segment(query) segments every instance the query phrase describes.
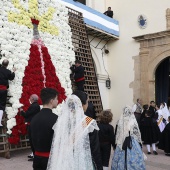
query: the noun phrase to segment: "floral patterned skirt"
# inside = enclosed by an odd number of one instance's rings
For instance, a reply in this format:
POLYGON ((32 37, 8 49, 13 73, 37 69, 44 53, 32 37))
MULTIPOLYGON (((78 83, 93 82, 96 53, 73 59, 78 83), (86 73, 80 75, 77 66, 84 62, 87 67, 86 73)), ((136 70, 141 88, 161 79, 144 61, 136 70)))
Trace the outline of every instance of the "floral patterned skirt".
MULTIPOLYGON (((127 170, 144 170, 146 169, 144 160, 143 153, 140 146, 138 142, 132 138, 132 149, 127 149, 127 170)), ((117 145, 115 152, 114 153, 114 154, 112 162, 112 166, 111 170, 125 170, 125 151, 120 149, 117 145)))

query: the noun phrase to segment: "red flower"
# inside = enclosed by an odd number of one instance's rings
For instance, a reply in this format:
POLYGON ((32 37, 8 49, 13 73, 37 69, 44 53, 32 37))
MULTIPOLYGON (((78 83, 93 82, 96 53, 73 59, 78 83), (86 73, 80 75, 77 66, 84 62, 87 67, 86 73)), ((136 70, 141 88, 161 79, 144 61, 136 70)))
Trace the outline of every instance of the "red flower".
MULTIPOLYGON (((39 49, 37 45, 35 45, 31 44, 29 60, 24 72, 25 76, 23 77, 22 86, 22 94, 20 100, 20 102, 24 105, 23 108, 26 111, 30 105, 29 101, 28 100, 31 94, 36 94, 40 97, 40 92, 43 87, 44 89, 44 77, 42 73, 42 64, 41 62, 39 49)), ((51 60, 51 58, 46 47, 42 46, 41 49, 44 63, 44 67, 46 79, 45 85, 46 87, 50 87, 56 89, 59 93, 58 99, 59 103, 66 99, 65 92, 64 88, 62 87, 56 74, 56 71, 54 66, 51 60)), ((16 117, 16 121, 17 125, 12 129, 12 136, 7 140, 12 144, 18 144, 19 140, 19 135, 24 135, 27 133, 26 128, 25 122, 23 116, 21 116, 19 112, 16 117)), ((39 21, 32 19, 33 24, 34 23, 35 24, 39 21)), ((41 100, 40 103, 41 105, 41 100)))
POLYGON ((19 126, 20 132, 22 135, 26 135, 27 133, 26 126, 27 125, 23 124, 19 126))
POLYGON ((58 77, 56 75, 56 71, 54 66, 51 60, 51 58, 48 52, 48 49, 44 46, 41 47, 41 48, 43 56, 44 66, 46 77, 46 87, 50 87, 56 89, 59 93, 58 99, 59 103, 63 103, 61 102, 66 99, 65 92, 64 88, 61 87, 61 83, 59 81, 58 77))
POLYGON ((18 136, 19 134, 18 130, 15 126, 12 130, 12 135, 14 136, 18 136))
POLYGON ((9 143, 17 145, 18 144, 20 140, 19 136, 12 136, 14 137, 9 137, 8 139, 9 143))
POLYGON ((31 18, 32 23, 38 25, 39 23, 39 21, 35 19, 33 19, 31 18))

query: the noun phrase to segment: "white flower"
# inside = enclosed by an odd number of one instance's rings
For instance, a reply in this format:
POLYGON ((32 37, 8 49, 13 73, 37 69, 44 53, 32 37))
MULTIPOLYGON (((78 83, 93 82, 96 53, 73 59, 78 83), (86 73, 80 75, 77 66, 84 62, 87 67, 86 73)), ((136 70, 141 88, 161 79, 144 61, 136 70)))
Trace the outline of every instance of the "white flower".
POLYGON ((12 118, 8 120, 7 123, 7 128, 10 129, 12 129, 15 125, 16 127, 16 119, 14 118, 12 118))
MULTIPOLYGON (((18 111, 18 108, 23 105, 19 102, 22 92, 22 80, 24 76, 25 67, 29 64, 28 63, 30 52, 30 45, 32 40, 33 30, 28 28, 23 25, 19 25, 16 23, 8 22, 8 13, 12 11, 13 12, 19 12, 19 10, 14 7, 11 0, 0 0, 0 6, 3 7, 0 11, 0 18, 1 16, 0 23, 0 35, 1 53, 3 56, 1 61, 6 58, 9 60, 9 69, 12 69, 13 63, 17 69, 15 78, 10 84, 9 93, 11 97, 9 101, 13 106, 10 108, 6 108, 8 119, 7 123, 8 133, 11 134, 11 129, 16 125, 16 121, 14 117, 15 117, 18 111)), ((59 32, 59 36, 52 35, 46 32, 39 31, 42 39, 45 45, 48 49, 51 59, 56 71, 56 75, 58 76, 61 86, 65 88, 66 95, 70 95, 72 93, 71 82, 69 76, 70 72, 70 68, 69 62, 74 63, 75 59, 75 55, 73 49, 72 41, 71 37, 72 35, 70 26, 68 24, 68 9, 64 5, 59 2, 55 0, 42 0, 39 4, 39 9, 40 15, 43 15, 47 10, 50 5, 57 10, 56 11, 50 23, 58 27, 59 32)), ((28 1, 20 1, 21 4, 27 11, 28 7, 28 1)), ((58 116, 61 112, 61 104, 54 111, 58 116)))
POLYGON ((8 129, 7 134, 10 134, 8 135, 12 134, 12 131, 10 129, 8 129))

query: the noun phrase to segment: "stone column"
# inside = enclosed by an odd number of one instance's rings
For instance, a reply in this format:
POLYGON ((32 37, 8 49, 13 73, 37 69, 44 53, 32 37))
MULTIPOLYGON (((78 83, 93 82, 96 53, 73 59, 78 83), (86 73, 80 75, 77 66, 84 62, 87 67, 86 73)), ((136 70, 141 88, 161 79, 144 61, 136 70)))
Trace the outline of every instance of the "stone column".
POLYGON ((153 80, 149 80, 149 89, 148 102, 153 101, 151 100, 155 101, 155 79, 153 80))
POLYGON ((133 89, 133 102, 135 103, 137 98, 140 98, 141 97, 140 90, 140 81, 141 77, 140 70, 140 57, 139 55, 137 56, 132 57, 134 61, 134 81, 130 83, 129 87, 133 89))
POLYGON ((170 30, 170 9, 169 7, 166 11, 166 24, 167 28, 165 29, 170 30))
POLYGON ((146 50, 141 50, 140 55, 140 65, 141 63, 140 70, 141 75, 140 84, 140 95, 139 97, 143 100, 143 104, 148 103, 149 86, 148 77, 148 67, 149 55, 149 51, 145 49, 146 50))

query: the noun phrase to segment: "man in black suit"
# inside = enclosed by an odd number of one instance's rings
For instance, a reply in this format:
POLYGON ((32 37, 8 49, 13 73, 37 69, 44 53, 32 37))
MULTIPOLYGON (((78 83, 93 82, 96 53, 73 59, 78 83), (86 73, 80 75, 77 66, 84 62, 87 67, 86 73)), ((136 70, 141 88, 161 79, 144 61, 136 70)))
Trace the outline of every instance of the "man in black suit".
POLYGON ((88 101, 88 107, 85 113, 86 116, 91 117, 91 118, 96 120, 96 112, 94 106, 92 102, 88 101))
POLYGON ((151 100, 149 109, 151 112, 151 117, 154 118, 155 118, 156 115, 155 114, 156 112, 155 103, 156 102, 152 101, 151 100))
POLYGON ((58 93, 55 89, 49 88, 43 88, 41 91, 40 97, 42 101, 43 107, 39 113, 34 116, 31 122, 30 128, 31 130, 31 137, 32 141, 35 151, 33 163, 33 169, 36 170, 46 170, 52 143, 53 136, 54 132, 53 127, 57 120, 58 116, 52 112, 52 109, 57 107, 58 103, 58 93))
POLYGON ((13 73, 17 70, 14 68, 13 67, 13 72, 12 72, 8 69, 7 69, 9 62, 6 58, 4 61, 3 59, 2 65, 0 67, 0 126, 2 126, 1 121, 3 116, 3 112, 5 111, 7 96, 7 90, 9 87, 9 82, 7 81, 11 80, 12 81, 15 77, 15 73, 13 73))
POLYGON ((89 101, 89 97, 87 93, 88 99, 88 105, 87 109, 85 113, 86 116, 91 117, 91 118, 96 120, 96 113, 95 108, 92 102, 89 101))
POLYGON ((74 79, 77 87, 77 90, 84 91, 85 78, 84 75, 84 67, 82 66, 80 61, 78 60, 76 60, 75 63, 76 64, 69 68, 72 70, 72 71, 74 75, 74 79))
POLYGON ((104 14, 111 18, 113 18, 113 10, 112 12, 111 7, 108 7, 108 10, 104 12, 104 14))
POLYGON ((34 150, 34 148, 32 144, 30 130, 30 124, 32 119, 36 114, 40 112, 40 107, 38 103, 38 96, 36 94, 32 94, 29 99, 31 105, 30 106, 26 112, 25 113, 21 107, 20 110, 21 114, 25 119, 25 124, 27 125, 27 129, 30 143, 32 152, 33 154, 29 155, 28 157, 30 158, 29 161, 33 161, 34 150))

